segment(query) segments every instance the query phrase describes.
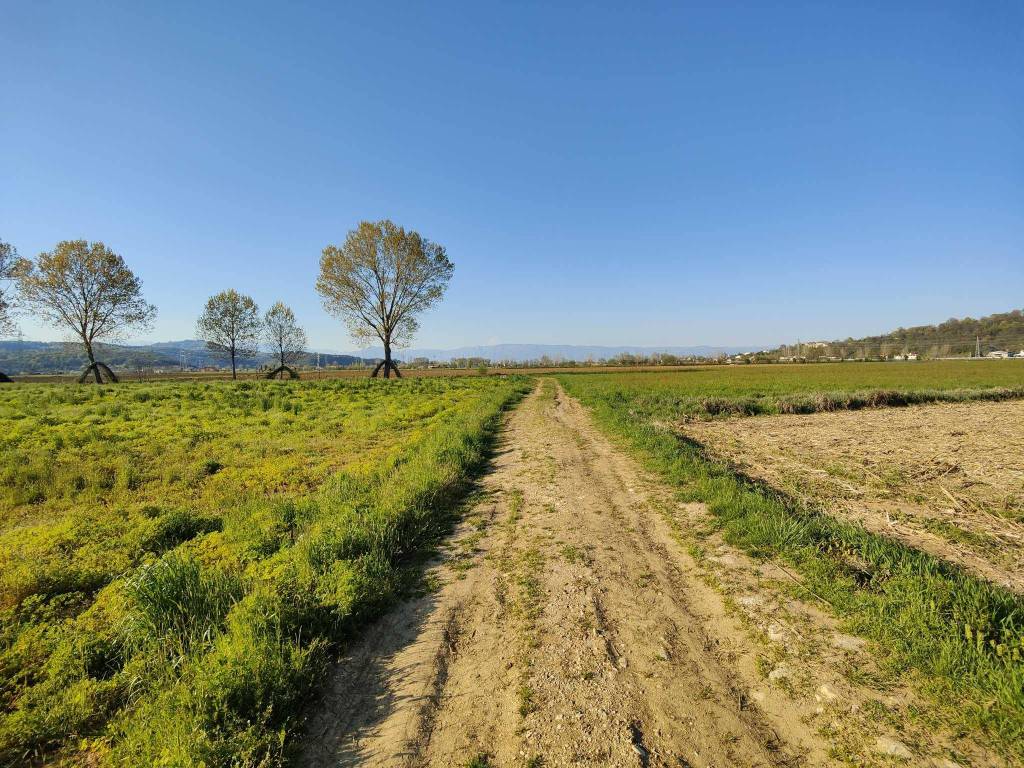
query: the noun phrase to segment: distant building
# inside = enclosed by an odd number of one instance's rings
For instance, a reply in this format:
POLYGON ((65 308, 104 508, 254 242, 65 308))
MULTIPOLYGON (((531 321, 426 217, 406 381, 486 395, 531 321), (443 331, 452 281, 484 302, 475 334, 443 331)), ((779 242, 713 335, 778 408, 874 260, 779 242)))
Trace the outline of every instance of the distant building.
POLYGON ((1005 359, 1010 357, 1010 352, 1003 350, 989 351, 985 356, 986 358, 1001 359, 1005 359))

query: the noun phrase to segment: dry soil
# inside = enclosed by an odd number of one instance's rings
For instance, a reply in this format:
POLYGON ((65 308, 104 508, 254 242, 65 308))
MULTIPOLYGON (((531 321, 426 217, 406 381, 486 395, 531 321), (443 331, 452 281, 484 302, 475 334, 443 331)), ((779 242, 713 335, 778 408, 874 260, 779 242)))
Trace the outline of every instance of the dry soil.
POLYGON ((687 424, 681 430, 746 473, 838 516, 853 519, 871 529, 969 568, 992 581, 1021 591, 1024 585, 1024 400, 1000 402, 976 402, 803 415, 773 416, 687 424))

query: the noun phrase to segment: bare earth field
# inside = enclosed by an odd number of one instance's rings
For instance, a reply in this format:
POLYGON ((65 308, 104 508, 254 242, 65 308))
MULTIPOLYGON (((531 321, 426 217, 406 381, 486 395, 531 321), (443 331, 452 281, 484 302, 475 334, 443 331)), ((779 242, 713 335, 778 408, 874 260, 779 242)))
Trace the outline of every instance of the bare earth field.
POLYGON ((1007 764, 968 737, 947 732, 942 717, 908 687, 878 674, 866 641, 843 633, 835 620, 794 596, 793 576, 777 565, 755 562, 708 531, 708 512, 701 504, 682 504, 596 431, 587 412, 548 380, 507 417, 503 444, 458 532, 430 572, 427 593, 385 616, 336 664, 326 697, 300 742, 300 766, 670 766, 921 765, 948 768, 1007 764))
POLYGON ((682 432, 731 462, 738 470, 838 516, 856 520, 873 531, 889 535, 945 559, 964 565, 996 583, 1024 591, 1024 401, 945 404, 808 415, 771 416, 685 424, 682 432))

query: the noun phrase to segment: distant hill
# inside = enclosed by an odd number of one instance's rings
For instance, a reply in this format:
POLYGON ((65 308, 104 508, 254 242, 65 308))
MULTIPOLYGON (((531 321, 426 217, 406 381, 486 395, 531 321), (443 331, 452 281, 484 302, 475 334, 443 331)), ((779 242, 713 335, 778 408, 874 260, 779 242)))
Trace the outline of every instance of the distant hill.
POLYGON ((162 342, 155 342, 145 346, 149 348, 157 350, 178 350, 202 352, 207 350, 206 342, 198 339, 185 339, 185 340, 162 342))
POLYGON ((950 356, 970 356, 980 343, 982 355, 995 350, 1020 351, 1024 346, 1024 311, 1018 310, 990 315, 976 319, 968 317, 962 319, 952 318, 937 325, 927 325, 896 329, 888 334, 846 341, 873 346, 891 345, 901 352, 905 346, 910 351, 935 357, 950 356))
MULTIPOLYGON (((478 358, 496 362, 508 361, 519 363, 540 360, 545 357, 552 361, 572 361, 581 362, 607 360, 626 354, 641 356, 668 354, 680 357, 695 357, 712 358, 724 354, 730 355, 753 351, 762 348, 758 346, 664 346, 660 347, 521 344, 496 344, 498 345, 469 346, 450 349, 419 348, 396 350, 392 354, 398 359, 404 361, 423 358, 439 362, 448 362, 455 359, 478 358)), ((383 348, 369 348, 359 351, 359 355, 365 357, 383 357, 383 348)))
MULTIPOLYGON (((82 345, 62 342, 34 342, 0 341, 0 371, 11 374, 80 372, 88 364, 82 345)), ((169 368, 178 366, 177 358, 156 350, 145 347, 132 347, 116 345, 102 345, 101 359, 115 369, 122 370, 140 368, 169 368)))
MULTIPOLYGON (((99 345, 97 356, 116 370, 155 369, 176 370, 183 361, 189 368, 226 367, 227 363, 224 358, 208 350, 204 342, 196 339, 140 345, 99 345)), ((80 344, 60 342, 0 341, 0 371, 9 374, 47 374, 80 372, 88 362, 80 344)), ((320 364, 324 366, 348 366, 375 362, 355 356, 340 354, 320 354, 320 364)), ((271 363, 273 359, 270 354, 262 354, 254 358, 240 361, 241 367, 252 369, 271 363)), ((317 353, 307 353, 299 360, 299 365, 308 366, 316 364, 317 353)))
MULTIPOLYGON (((900 328, 886 334, 826 342, 804 342, 801 352, 808 357, 832 356, 849 357, 888 357, 906 352, 928 357, 970 357, 980 348, 981 355, 998 350, 1013 352, 1024 349, 1024 311, 1018 309, 1004 313, 994 314, 976 319, 968 317, 961 319, 953 318, 939 324, 900 328)), ((779 348, 782 354, 795 354, 795 346, 779 348)))

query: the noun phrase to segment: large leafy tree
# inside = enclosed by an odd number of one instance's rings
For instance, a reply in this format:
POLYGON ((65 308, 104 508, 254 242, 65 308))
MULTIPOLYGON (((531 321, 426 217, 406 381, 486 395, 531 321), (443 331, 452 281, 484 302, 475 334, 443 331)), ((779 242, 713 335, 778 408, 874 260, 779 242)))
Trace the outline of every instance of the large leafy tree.
POLYGON ((251 297, 231 289, 221 292, 209 298, 197 323, 197 336, 206 342, 208 349, 230 359, 232 378, 237 378, 237 360, 255 356, 263 328, 257 304, 251 297))
POLYGON ((279 367, 274 373, 283 372, 287 367, 298 359, 305 350, 307 339, 304 329, 298 325, 293 310, 278 300, 264 316, 264 340, 279 361, 279 367))
MULTIPOLYGON (((10 244, 0 240, 0 337, 14 330, 13 312, 14 306, 14 297, 12 280, 14 273, 14 267, 17 260, 17 250, 10 244)), ((8 382, 11 380, 0 371, 0 382, 8 382)))
POLYGON ((96 359, 96 344, 101 340, 115 340, 123 337, 129 329, 148 329, 156 315, 156 308, 143 299, 142 282, 126 265, 122 257, 99 242, 73 240, 60 242, 52 251, 41 253, 34 261, 23 259, 18 261, 15 272, 22 299, 37 315, 55 326, 71 330, 82 341, 89 363, 82 380, 92 371, 97 383, 102 382, 101 369, 113 376, 105 365, 96 359))
POLYGON ((10 244, 0 240, 0 334, 10 333, 14 328, 13 314, 14 304, 13 281, 15 265, 18 258, 17 250, 10 244))
POLYGON ((384 360, 372 371, 374 377, 383 369, 385 379, 392 373, 401 375, 391 356, 393 346, 404 346, 412 340, 418 328, 417 316, 441 299, 451 278, 454 268, 443 247, 428 240, 415 231, 408 231, 388 220, 376 222, 362 222, 350 232, 341 246, 328 245, 322 252, 320 274, 316 287, 328 311, 345 322, 353 338, 359 341, 378 340, 383 344, 384 360))

